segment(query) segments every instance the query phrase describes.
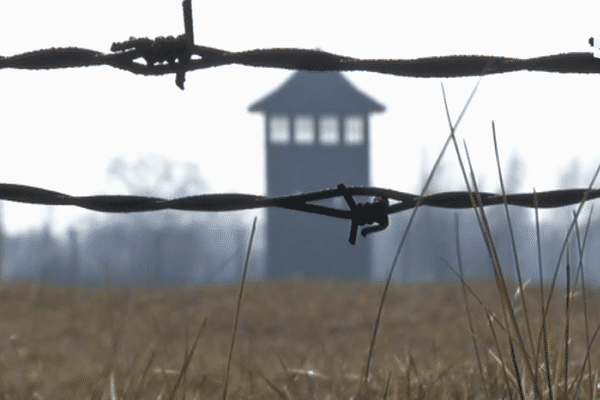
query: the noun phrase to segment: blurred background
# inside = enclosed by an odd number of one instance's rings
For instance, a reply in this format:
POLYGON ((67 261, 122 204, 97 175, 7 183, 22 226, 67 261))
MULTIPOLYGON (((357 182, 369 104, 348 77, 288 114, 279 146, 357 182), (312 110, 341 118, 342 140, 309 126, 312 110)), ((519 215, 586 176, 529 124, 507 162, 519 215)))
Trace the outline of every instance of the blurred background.
MULTIPOLYGON (((227 192, 267 194, 264 116, 247 111, 250 105, 284 83, 294 71, 228 66, 188 73, 185 92, 175 87, 174 76, 144 77, 104 67, 43 71, 0 70, 2 137, 0 182, 24 184, 76 195, 137 194, 170 198, 188 195, 227 192)), ((510 2, 484 6, 475 1, 413 3, 378 1, 363 3, 305 1, 301 7, 266 1, 192 2, 196 44, 236 51, 280 47, 314 48, 358 58, 402 59, 459 54, 491 55, 526 58, 566 52, 591 52, 587 38, 598 34, 597 19, 600 4, 576 1, 556 8, 544 2, 510 2)), ((258 214, 260 226, 250 273, 251 279, 265 279, 265 211, 205 214, 172 212, 108 215, 67 207, 52 207, 0 202, 2 235, 2 278, 85 284, 103 283, 107 265, 114 281, 141 284, 192 284, 233 281, 239 277, 252 218, 258 214)), ((456 135, 468 145, 482 191, 499 191, 490 124, 496 122, 501 160, 509 192, 528 192, 587 186, 600 159, 594 139, 598 133, 597 108, 598 76, 521 72, 485 77, 456 135)), ((355 86, 385 106, 385 112, 370 116, 370 183, 375 186, 418 194, 449 132, 439 83, 444 82, 453 121, 457 118, 478 78, 416 79, 361 72, 343 73, 355 86)), ((92 3, 69 0, 20 2, 15 0, 0 3, 1 57, 44 48, 74 46, 108 52, 112 43, 135 37, 175 36, 184 32, 181 1, 108 1, 92 3)), ((401 257, 396 279, 408 282, 455 279, 440 257, 455 265, 454 210, 421 209, 401 257)), ((459 211, 464 266, 471 276, 490 277, 489 261, 472 210, 459 211)), ((395 215, 386 231, 373 235, 372 280, 385 277, 409 215, 395 215)), ((544 263, 552 272, 573 207, 542 212, 544 263)), ((538 277, 534 222, 531 211, 513 207, 520 257, 530 277, 538 277)), ((430 191, 465 190, 454 152, 448 151, 430 191)), ((501 208, 490 208, 502 257, 511 265, 510 241, 501 208)), ((589 238, 587 259, 594 261, 598 231, 593 224, 589 238)), ((592 268, 585 278, 599 284, 600 278, 592 268)), ((347 234, 330 240, 347 242, 347 234)))

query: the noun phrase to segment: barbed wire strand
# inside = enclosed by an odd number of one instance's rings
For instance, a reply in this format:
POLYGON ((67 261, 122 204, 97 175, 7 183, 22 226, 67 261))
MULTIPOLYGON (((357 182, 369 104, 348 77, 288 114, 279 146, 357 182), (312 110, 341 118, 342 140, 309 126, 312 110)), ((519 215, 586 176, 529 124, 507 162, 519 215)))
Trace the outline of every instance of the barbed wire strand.
MULTIPOLYGON (((600 60, 591 52, 574 52, 524 59, 498 56, 458 55, 412 59, 362 59, 330 53, 326 51, 292 48, 256 49, 247 51, 235 52, 194 44, 191 0, 184 0, 183 7, 185 33, 176 37, 135 38, 111 44, 111 53, 76 47, 42 49, 0 58, 0 68, 29 69, 54 69, 105 65, 142 75, 155 75, 176 74, 176 83, 179 88, 184 89, 185 73, 195 70, 234 64, 249 66, 315 71, 368 71, 408 77, 466 77, 522 71, 540 71, 562 73, 600 73, 600 60), (135 61, 144 58, 145 63, 135 61)), ((594 48, 594 40, 590 37, 589 44, 594 48)))
MULTIPOLYGON (((352 220, 351 237, 355 239, 358 226, 377 224, 363 229, 360 233, 364 236, 383 229, 388 226, 388 215, 411 209, 417 205, 453 209, 464 209, 473 207, 468 191, 452 191, 423 196, 381 188, 365 186, 347 186, 340 184, 336 188, 287 196, 273 197, 233 193, 197 195, 168 200, 157 197, 117 195, 76 196, 25 185, 0 183, 0 200, 24 203, 56 206, 61 205, 69 205, 100 212, 115 213, 123 213, 165 210, 177 210, 211 212, 231 211, 273 207, 305 212, 337 218, 352 220), (314 202, 339 197, 344 198, 350 209, 341 209, 314 202), (352 196, 363 196, 376 197, 372 202, 356 203, 352 196), (391 204, 391 200, 397 203, 391 204)), ((580 203, 583 199, 590 200, 600 197, 600 189, 569 189, 533 193, 513 194, 506 194, 506 204, 531 208, 555 208, 580 203)), ((504 201, 501 194, 486 192, 480 192, 481 206, 501 205, 504 201)))

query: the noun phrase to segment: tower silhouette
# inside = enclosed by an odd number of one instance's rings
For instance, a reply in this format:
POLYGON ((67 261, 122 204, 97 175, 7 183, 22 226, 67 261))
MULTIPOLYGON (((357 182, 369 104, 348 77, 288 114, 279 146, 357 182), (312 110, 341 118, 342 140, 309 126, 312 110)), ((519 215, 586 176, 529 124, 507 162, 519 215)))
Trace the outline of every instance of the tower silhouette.
MULTIPOLYGON (((383 112, 385 107, 357 89, 338 71, 325 72, 299 71, 294 73, 279 87, 249 107, 249 111, 265 113, 267 190, 269 196, 281 196, 336 187, 340 183, 347 185, 369 185, 370 168, 369 151, 369 117, 372 112, 383 112)), ((369 278, 371 257, 370 238, 360 238, 354 247, 348 243, 350 221, 294 211, 270 208, 268 212, 267 231, 268 246, 267 255, 267 277, 271 279, 302 277, 313 279, 356 280, 369 278)), ((348 209, 342 198, 319 202, 334 207, 348 209)))

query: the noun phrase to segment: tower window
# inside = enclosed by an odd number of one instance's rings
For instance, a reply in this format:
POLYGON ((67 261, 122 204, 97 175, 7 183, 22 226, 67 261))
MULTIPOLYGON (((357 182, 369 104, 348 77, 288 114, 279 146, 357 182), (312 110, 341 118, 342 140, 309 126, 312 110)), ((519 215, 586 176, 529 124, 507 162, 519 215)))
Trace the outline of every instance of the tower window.
POLYGON ((319 123, 319 137, 321 145, 338 145, 340 140, 339 128, 339 124, 337 116, 321 116, 319 123))
POLYGON ((364 121, 363 117, 354 115, 355 116, 349 116, 345 118, 345 140, 345 144, 358 146, 363 144, 365 139, 364 126, 364 121))
POLYGON ((302 145, 309 145, 314 143, 315 139, 314 118, 309 115, 300 115, 295 117, 294 126, 294 137, 295 143, 302 145))
POLYGON ((289 117, 282 115, 275 115, 270 118, 270 139, 271 143, 276 144, 286 144, 290 141, 289 123, 289 117))

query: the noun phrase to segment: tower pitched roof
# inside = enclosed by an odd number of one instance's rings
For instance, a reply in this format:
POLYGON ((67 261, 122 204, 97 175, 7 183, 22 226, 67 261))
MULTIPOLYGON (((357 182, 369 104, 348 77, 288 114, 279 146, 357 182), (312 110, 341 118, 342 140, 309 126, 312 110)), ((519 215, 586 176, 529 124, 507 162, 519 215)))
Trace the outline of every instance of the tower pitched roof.
POLYGON ((302 70, 295 73, 279 87, 272 92, 250 106, 248 111, 255 112, 280 113, 290 114, 307 113, 313 114, 318 113, 349 114, 356 113, 361 114, 371 112, 381 112, 385 110, 384 106, 358 89, 338 71, 319 72, 302 70))

